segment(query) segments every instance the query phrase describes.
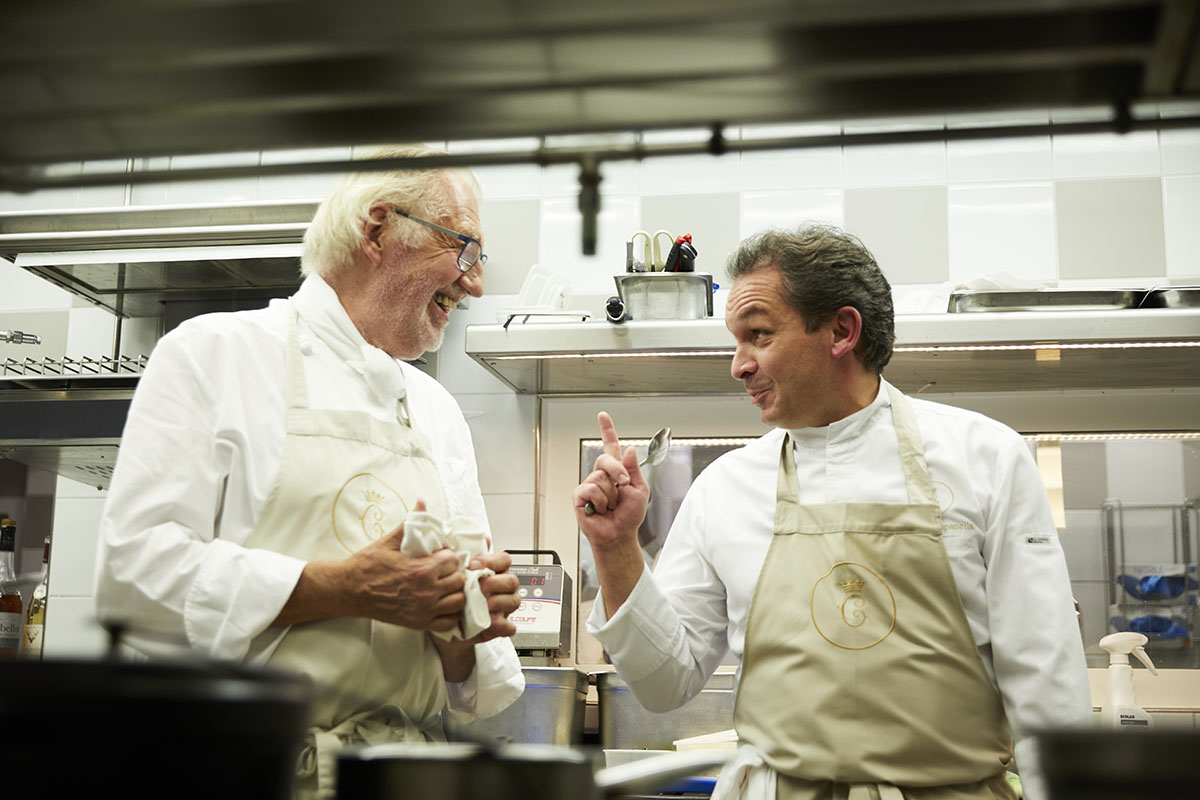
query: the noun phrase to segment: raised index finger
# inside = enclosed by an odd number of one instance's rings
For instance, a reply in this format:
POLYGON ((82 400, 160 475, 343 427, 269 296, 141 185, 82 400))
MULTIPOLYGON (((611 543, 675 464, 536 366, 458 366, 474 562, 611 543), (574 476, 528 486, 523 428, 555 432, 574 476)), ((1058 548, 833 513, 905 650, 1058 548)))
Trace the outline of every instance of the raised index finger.
POLYGON ((604 452, 609 455, 619 460, 621 459, 621 449, 619 441, 612 418, 608 413, 603 411, 598 414, 598 420, 600 428, 604 452))

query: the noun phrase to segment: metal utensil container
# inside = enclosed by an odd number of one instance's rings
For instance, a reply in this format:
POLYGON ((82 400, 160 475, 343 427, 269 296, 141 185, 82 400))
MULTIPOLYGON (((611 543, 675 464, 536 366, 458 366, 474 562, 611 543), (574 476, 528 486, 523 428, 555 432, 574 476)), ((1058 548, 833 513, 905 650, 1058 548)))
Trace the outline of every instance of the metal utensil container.
POLYGON ((664 713, 651 712, 641 705, 620 676, 614 672, 597 673, 599 733, 602 748, 608 749, 646 749, 673 750, 677 740, 733 728, 734 688, 735 675, 731 674, 714 674, 699 694, 680 708, 664 713))
POLYGON ((588 685, 587 675, 572 668, 554 667, 523 667, 526 689, 513 704, 497 715, 461 725, 446 718, 446 734, 450 740, 482 741, 496 744, 513 743, 568 745, 582 743, 584 714, 588 685))
POLYGON ((712 277, 710 273, 630 273, 614 275, 617 291, 625 305, 626 320, 676 320, 701 319, 712 315, 712 277))
POLYGON ((1008 290, 963 290, 952 292, 949 299, 948 311, 952 313, 977 312, 1108 310, 1138 307, 1146 293, 1145 289, 1067 289, 1048 288, 1042 289, 1012 291, 1008 290))

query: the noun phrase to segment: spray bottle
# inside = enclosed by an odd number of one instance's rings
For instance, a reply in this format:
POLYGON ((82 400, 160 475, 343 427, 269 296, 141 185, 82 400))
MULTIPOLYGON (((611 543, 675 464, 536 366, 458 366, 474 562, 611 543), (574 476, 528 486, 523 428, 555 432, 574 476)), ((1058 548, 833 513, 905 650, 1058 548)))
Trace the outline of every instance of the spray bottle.
POLYGON ((1145 635, 1134 632, 1119 632, 1104 636, 1098 644, 1110 654, 1108 699, 1102 711, 1102 727, 1129 732, 1143 731, 1153 727, 1153 721, 1143 709, 1136 705, 1129 654, 1136 656, 1154 676, 1158 673, 1143 647, 1149 641, 1145 635))

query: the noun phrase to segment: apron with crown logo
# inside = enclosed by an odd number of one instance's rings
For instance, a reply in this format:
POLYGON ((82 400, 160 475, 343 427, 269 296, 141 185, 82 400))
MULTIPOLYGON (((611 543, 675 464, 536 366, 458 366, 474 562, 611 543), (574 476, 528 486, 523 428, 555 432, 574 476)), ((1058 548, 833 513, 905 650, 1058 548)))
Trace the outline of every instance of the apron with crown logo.
POLYGON ((780 459, 774 536, 752 599, 734 718, 739 737, 762 751, 767 764, 776 771, 778 798, 819 798, 941 800, 1014 797, 1004 775, 1013 755, 1011 737, 999 694, 986 672, 967 620, 941 537, 941 518, 915 418, 907 397, 887 386, 910 500, 909 504, 851 503, 800 505, 791 438, 785 435, 780 459))
MULTIPOLYGON (((309 561, 342 559, 395 529, 422 498, 433 515, 447 517, 446 494, 427 437, 402 422, 384 422, 364 412, 310 409, 293 308, 289 316, 285 369, 286 435, 280 471, 263 511, 244 546, 267 549, 309 561)), ((299 763, 297 789, 301 796, 331 796, 335 787, 333 768, 337 752, 343 744, 394 741, 444 740, 440 713, 448 698, 439 654, 425 632, 368 619, 338 618, 290 625, 269 655, 268 665, 309 675, 316 688, 313 710, 314 728, 299 763)))

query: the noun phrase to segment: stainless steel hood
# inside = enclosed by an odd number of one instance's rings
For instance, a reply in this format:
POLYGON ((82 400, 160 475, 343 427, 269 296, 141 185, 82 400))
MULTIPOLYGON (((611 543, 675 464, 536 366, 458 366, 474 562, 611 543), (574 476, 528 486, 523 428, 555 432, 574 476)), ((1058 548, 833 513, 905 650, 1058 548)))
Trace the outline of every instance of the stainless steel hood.
POLYGON ((184 318, 205 311, 263 306, 270 298, 290 295, 299 284, 300 241, 317 204, 313 203, 240 203, 236 204, 150 207, 33 214, 0 214, 0 256, 122 317, 163 317, 165 331, 184 318))

